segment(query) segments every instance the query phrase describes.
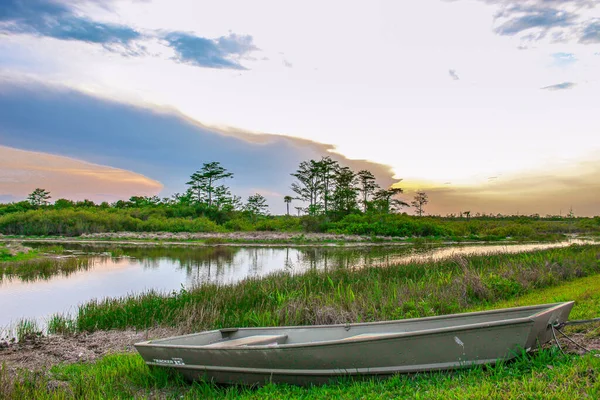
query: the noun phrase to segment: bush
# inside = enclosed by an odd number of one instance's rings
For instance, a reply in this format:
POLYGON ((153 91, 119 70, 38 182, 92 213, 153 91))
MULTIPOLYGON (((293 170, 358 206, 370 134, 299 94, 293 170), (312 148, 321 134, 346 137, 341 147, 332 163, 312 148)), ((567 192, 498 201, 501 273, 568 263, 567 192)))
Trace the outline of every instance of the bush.
POLYGON ((204 217, 192 219, 176 218, 168 219, 158 213, 154 213, 137 209, 129 210, 119 210, 115 209, 105 210, 100 209, 86 210, 62 209, 64 210, 34 210, 9 214, 0 217, 0 233, 14 235, 53 235, 76 236, 85 233, 93 233, 127 231, 135 232, 148 231, 154 232, 158 231, 179 232, 209 232, 222 231, 223 229, 214 222, 204 217))

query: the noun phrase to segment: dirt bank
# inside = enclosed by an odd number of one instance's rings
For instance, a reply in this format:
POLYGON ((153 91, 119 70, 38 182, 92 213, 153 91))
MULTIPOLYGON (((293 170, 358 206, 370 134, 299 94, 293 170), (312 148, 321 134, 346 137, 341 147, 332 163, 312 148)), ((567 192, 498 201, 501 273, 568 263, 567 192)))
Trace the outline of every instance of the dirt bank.
POLYGON ((138 332, 132 331, 99 331, 92 333, 84 333, 66 336, 59 335, 41 336, 32 336, 17 343, 4 341, 0 341, 0 364, 5 363, 8 368, 12 370, 23 368, 30 370, 39 370, 46 369, 53 365, 61 363, 92 362, 98 358, 110 353, 119 352, 128 352, 134 350, 133 344, 142 341, 154 338, 163 338, 179 334, 175 329, 157 328, 147 331, 138 332))

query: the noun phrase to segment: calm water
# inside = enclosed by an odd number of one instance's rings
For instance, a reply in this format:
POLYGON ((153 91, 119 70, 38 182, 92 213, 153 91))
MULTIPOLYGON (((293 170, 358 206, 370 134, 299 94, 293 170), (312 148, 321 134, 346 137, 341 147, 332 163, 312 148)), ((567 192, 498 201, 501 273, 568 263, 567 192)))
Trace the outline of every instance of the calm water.
POLYGON ((222 284, 234 283, 249 277, 260 277, 275 272, 301 273, 310 270, 332 270, 340 268, 357 268, 374 267, 418 261, 422 262, 466 254, 516 253, 531 250, 565 246, 575 243, 584 243, 578 239, 563 242, 544 244, 416 246, 372 247, 357 247, 353 248, 335 247, 305 248, 230 247, 106 247, 71 245, 63 245, 70 253, 91 255, 91 264, 89 268, 67 274, 59 274, 32 281, 24 281, 16 277, 0 279, 0 328, 8 326, 23 318, 36 319, 43 325, 46 318, 53 313, 70 313, 76 310, 77 305, 95 298, 116 297, 151 290, 170 292, 207 282, 222 284))

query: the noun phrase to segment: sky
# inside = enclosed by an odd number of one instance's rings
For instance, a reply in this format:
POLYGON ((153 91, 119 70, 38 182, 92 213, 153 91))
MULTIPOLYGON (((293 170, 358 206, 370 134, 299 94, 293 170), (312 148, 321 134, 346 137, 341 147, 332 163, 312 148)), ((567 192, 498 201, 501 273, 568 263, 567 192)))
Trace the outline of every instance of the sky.
POLYGON ((167 196, 184 191, 187 178, 205 162, 218 161, 233 172, 232 191, 245 197, 256 192, 266 195, 273 213, 283 213, 294 171, 301 160, 329 155, 352 168, 373 170, 382 186, 396 184, 405 189, 404 199, 409 201, 416 189, 426 190, 430 199, 425 212, 441 215, 463 211, 511 214, 555 214, 600 215, 600 0, 443 0, 290 2, 260 1, 130 0, 98 1, 0 0, 0 201, 15 201, 42 184, 53 196, 112 201, 134 194, 167 196))

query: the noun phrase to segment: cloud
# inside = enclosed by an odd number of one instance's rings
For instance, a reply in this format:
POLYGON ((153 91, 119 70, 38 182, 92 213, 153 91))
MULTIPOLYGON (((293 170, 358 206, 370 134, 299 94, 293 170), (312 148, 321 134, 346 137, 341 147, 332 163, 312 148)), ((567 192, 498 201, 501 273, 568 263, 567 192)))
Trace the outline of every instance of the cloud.
POLYGON ((501 13, 496 17, 504 16, 508 17, 507 21, 502 24, 495 29, 496 33, 503 35, 507 35, 511 36, 533 28, 540 28, 544 31, 554 28, 561 27, 566 27, 572 25, 577 16, 565 11, 548 8, 524 7, 514 6, 509 9, 501 13))
POLYGON ((179 32, 171 32, 164 38, 174 50, 178 61, 197 66, 212 68, 246 69, 239 62, 240 58, 248 53, 258 49, 253 43, 253 38, 249 35, 238 35, 233 33, 216 39, 209 39, 200 37, 189 33, 179 32))
POLYGON ((62 40, 73 40, 106 45, 121 45, 126 46, 132 41, 140 37, 140 33, 130 27, 93 21, 87 18, 75 14, 73 10, 61 3, 42 0, 4 0, 0 12, 0 31, 15 33, 24 33, 50 37, 62 40))
MULTIPOLYGON (((201 168, 203 162, 218 161, 236 175, 231 182, 232 192, 245 198, 257 188, 284 195, 291 194, 290 186, 293 180, 290 174, 295 171, 301 161, 328 155, 355 170, 367 169, 373 172, 381 186, 388 187, 395 182, 393 172, 389 166, 363 160, 351 160, 335 153, 335 146, 280 135, 256 134, 233 129, 225 131, 207 127, 172 110, 138 107, 93 97, 70 89, 48 86, 32 82, 25 83, 10 79, 0 81, 0 144, 14 148, 59 155, 141 174, 164 185, 162 196, 186 190, 185 183, 193 172, 201 168)), ((267 196, 272 213, 285 212, 285 205, 280 197, 267 196)))
MULTIPOLYGON (((600 42, 600 22, 596 19, 589 19, 586 15, 588 11, 600 5, 600 0, 478 0, 500 8, 495 17, 496 26, 494 30, 498 35, 512 36, 524 33, 521 39, 526 42, 533 42, 548 39, 553 43, 575 40, 585 44, 600 42)), ((526 46, 520 46, 521 50, 526 46)))
POLYGON ((564 82, 562 83, 548 86, 540 88, 543 90, 555 91, 560 90, 566 90, 574 88, 576 85, 576 83, 570 82, 564 82))
POLYGON ((595 158, 553 171, 536 171, 526 174, 508 176, 492 180, 486 184, 475 187, 452 187, 444 186, 426 190, 430 201, 427 207, 428 213, 444 215, 448 213, 456 214, 461 211, 470 210, 472 216, 477 213, 528 214, 553 215, 566 214, 571 206, 577 215, 586 216, 600 215, 600 205, 597 200, 600 196, 600 182, 597 178, 600 174, 600 154, 596 154, 595 158))
POLYGON ((451 79, 456 80, 460 80, 460 79, 455 70, 454 69, 450 69, 449 72, 449 76, 450 74, 451 79))
POLYGON ((111 202, 120 199, 127 199, 134 195, 154 195, 162 190, 162 185, 158 182, 132 172, 89 163, 75 159, 37 152, 20 150, 0 145, 0 193, 11 193, 6 195, 4 201, 22 200, 38 186, 50 191, 53 199, 66 198, 77 200, 90 199, 96 201, 107 201, 111 202))
POLYGON ((583 44, 591 44, 600 43, 600 21, 595 21, 590 23, 583 29, 579 42, 583 44))
MULTIPOLYGON (((48 0, 3 0, 0 9, 0 32, 15 34, 29 34, 63 40, 78 41, 103 45, 108 51, 115 51, 125 55, 138 55, 146 53, 142 47, 134 45, 137 40, 162 38, 174 51, 179 62, 203 67, 216 68, 245 69, 240 63, 240 59, 247 54, 258 49, 254 44, 252 36, 232 33, 215 39, 204 38, 191 33, 150 31, 141 33, 132 27, 95 21, 80 14, 65 4, 48 0)), ((98 2, 102 6, 106 6, 106 2, 98 2)))

